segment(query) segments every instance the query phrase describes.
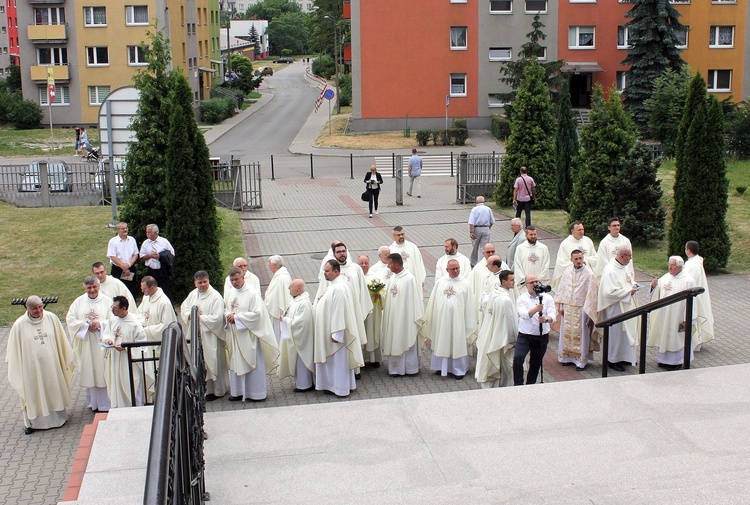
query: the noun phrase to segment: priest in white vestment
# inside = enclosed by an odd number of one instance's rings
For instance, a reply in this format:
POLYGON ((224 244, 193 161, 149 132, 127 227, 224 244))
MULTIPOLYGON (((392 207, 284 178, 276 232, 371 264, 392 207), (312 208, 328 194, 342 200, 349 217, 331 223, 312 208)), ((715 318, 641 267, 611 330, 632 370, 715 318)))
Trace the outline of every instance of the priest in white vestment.
POLYGON ((515 253, 518 245, 526 240, 525 233, 523 227, 523 221, 519 218, 513 218, 510 222, 510 226, 513 234, 512 238, 508 245, 506 257, 506 262, 509 266, 511 270, 514 270, 515 261, 515 253))
MULTIPOLYGON (((242 271, 246 284, 256 289, 260 294, 261 287, 259 278, 249 269, 247 260, 242 257, 238 257, 233 262, 233 267, 238 268, 242 271)), ((222 293, 225 294, 232 289, 232 284, 228 275, 225 279, 224 285, 222 293)))
POLYGON ((471 275, 471 264, 470 259, 458 251, 458 242, 454 238, 450 238, 445 241, 444 245, 445 255, 438 259, 436 264, 435 275, 436 280, 441 277, 446 276, 448 262, 451 260, 456 260, 459 264, 462 277, 469 279, 471 275))
POLYGON ((420 329, 424 323, 424 313, 422 289, 415 279, 413 274, 404 268, 403 257, 398 253, 391 253, 388 258, 389 268, 394 274, 386 284, 383 306, 383 314, 381 340, 381 345, 384 358, 388 360, 388 374, 394 376, 415 375, 419 373, 420 363, 420 346, 417 338, 420 329))
POLYGON ((144 296, 139 307, 138 313, 148 340, 161 342, 163 332, 171 322, 175 322, 177 318, 171 301, 159 287, 156 280, 153 277, 147 276, 141 280, 141 288, 144 296))
POLYGON ((440 278, 436 281, 427 306, 425 317, 425 324, 420 332, 429 341, 432 352, 430 370, 436 372, 444 377, 451 373, 459 381, 468 371, 469 362, 468 349, 476 338, 477 325, 476 314, 477 310, 469 281, 460 275, 460 267, 457 261, 451 259, 447 266, 447 276, 440 278))
POLYGON ((263 401, 267 396, 267 376, 275 373, 279 357, 279 350, 268 315, 259 291, 247 284, 241 269, 233 267, 229 273, 232 289, 224 293, 224 306, 227 323, 226 342, 228 352, 230 376, 230 401, 263 401))
MULTIPOLYGON (((100 344, 102 339, 103 331, 111 314, 112 299, 101 292, 99 280, 93 276, 89 276, 84 281, 85 293, 77 298, 71 305, 67 314, 66 323, 74 352, 77 358, 80 369, 80 386, 86 389, 86 404, 92 411, 105 412, 109 410, 110 404, 106 386, 104 364, 104 352, 100 344)), ((130 294, 126 287, 125 291, 130 294)))
MULTIPOLYGON (((334 239, 332 242, 330 247, 327 251, 321 262, 319 269, 318 280, 319 284, 325 281, 324 270, 325 265, 330 259, 335 259, 334 250, 337 245, 343 244, 342 240, 334 239)), ((348 258, 348 249, 346 249, 347 255, 348 258)))
POLYGON ((309 295, 305 290, 305 282, 301 279, 296 279, 290 282, 289 290, 291 300, 288 308, 281 317, 281 328, 280 361, 278 372, 278 378, 292 377, 295 385, 295 391, 302 392, 312 390, 314 386, 314 372, 315 368, 314 357, 314 322, 313 307, 309 295))
POLYGON ((269 258, 268 264, 269 268, 272 273, 272 278, 265 292, 264 300, 273 328, 277 343, 280 341, 280 318, 286 310, 291 300, 289 289, 291 281, 291 276, 284 264, 283 258, 278 255, 274 255, 269 258))
MULTIPOLYGON (((659 367, 674 370, 681 368, 684 363, 684 351, 686 324, 694 325, 695 319, 686 323, 685 318, 687 301, 683 300, 651 312, 649 316, 649 329, 647 339, 647 346, 657 348, 656 354, 659 367)), ((653 279, 651 285, 651 302, 656 301, 697 286, 692 278, 683 271, 684 261, 680 256, 669 257, 668 272, 658 279, 653 279)), ((691 349, 690 356, 691 362, 693 358, 693 349, 691 349)), ((692 316, 695 317, 695 309, 692 316)))
POLYGON ((378 276, 370 267, 370 258, 366 255, 361 255, 358 259, 358 264, 364 273, 365 279, 373 306, 373 310, 365 318, 364 325, 367 338, 367 342, 363 349, 363 355, 366 365, 374 368, 378 368, 382 359, 382 354, 380 346, 382 328, 381 330, 383 307, 383 301, 386 280, 384 276, 378 276), (383 286, 379 291, 375 289, 379 284, 383 286))
POLYGON ((370 272, 378 279, 385 283, 393 274, 388 267, 388 257, 390 253, 390 248, 387 246, 381 246, 378 250, 379 261, 369 267, 370 272))
POLYGON ((397 253, 401 255, 403 259, 403 267, 413 274, 418 284, 423 290, 426 277, 426 271, 421 253, 416 244, 407 240, 402 226, 396 226, 393 231, 394 242, 389 247, 391 253, 397 253))
POLYGON ((687 260, 682 270, 692 278, 697 287, 703 287, 705 292, 694 298, 694 312, 696 319, 696 328, 692 338, 694 351, 700 351, 702 344, 713 340, 714 336, 714 320, 710 295, 708 283, 703 264, 703 258, 699 255, 700 249, 698 242, 694 241, 687 241, 685 249, 687 260))
POLYGON ((314 308, 315 334, 314 354, 315 370, 315 389, 328 392, 340 397, 347 397, 356 387, 355 370, 364 365, 361 348, 361 340, 357 333, 362 325, 356 318, 353 298, 346 279, 342 276, 340 263, 334 259, 328 261, 324 267, 324 275, 328 283, 324 293, 315 301, 314 308))
MULTIPOLYGON (((636 295, 640 287, 635 281, 632 272, 631 259, 632 255, 631 250, 628 246, 621 246, 616 249, 616 255, 603 270, 599 284, 599 288, 597 300, 598 320, 601 321, 621 314, 637 307, 636 295)), ((602 358, 603 364, 606 359, 608 367, 618 371, 625 371, 623 363, 635 366, 640 335, 640 316, 612 326, 609 331, 609 349, 608 356, 602 358)))
MULTIPOLYGON (((130 375, 128 364, 128 349, 121 347, 123 343, 141 342, 146 340, 146 334, 138 316, 129 313, 129 303, 126 297, 119 296, 114 298, 111 309, 112 313, 108 321, 103 337, 103 343, 108 347, 104 350, 105 360, 105 375, 108 393, 111 403, 111 408, 122 408, 134 406, 131 392, 130 375)), ((146 385, 143 384, 143 369, 141 364, 135 363, 132 366, 133 383, 135 392, 135 406, 140 406, 144 404, 144 388, 152 389, 154 376, 147 365, 146 370, 146 385)), ((131 351, 133 356, 140 355, 138 351, 131 351)))
POLYGON ((516 311, 516 305, 512 295, 515 282, 513 272, 505 268, 499 275, 500 285, 495 286, 485 299, 486 306, 483 320, 478 333, 477 344, 477 357, 475 377, 481 388, 504 387, 513 386, 513 364, 514 348, 518 332, 518 319, 516 311))
POLYGON ((551 285, 552 289, 556 292, 561 279, 567 267, 571 265, 571 255, 572 251, 577 250, 582 251, 584 258, 584 263, 594 271, 596 260, 596 250, 592 240, 585 235, 584 225, 580 222, 576 221, 569 226, 570 234, 560 245, 557 253, 555 266, 552 277, 551 285))
MULTIPOLYGON (((614 217, 609 220, 608 226, 609 234, 604 237, 599 244, 594 267, 594 271, 599 282, 604 268, 609 264, 611 259, 615 257, 617 247, 624 246, 632 251, 632 246, 630 240, 620 233, 621 225, 619 218, 614 217)), ((634 269, 632 259, 628 266, 630 276, 634 279, 634 269)))
POLYGON ((72 403, 71 393, 74 365, 73 351, 69 343, 59 319, 56 315, 43 309, 43 304, 39 296, 30 296, 26 302, 27 312, 15 321, 8 335, 6 359, 9 382, 20 398, 26 435, 31 434, 34 430, 55 428, 63 425, 67 421, 72 403))
POLYGON ((472 288, 476 302, 479 303, 480 296, 484 287, 485 282, 491 273, 487 266, 487 262, 490 257, 496 255, 494 244, 488 243, 483 247, 483 256, 472 269, 468 278, 472 286, 472 288))
POLYGON ((92 265, 92 273, 99 281, 99 289, 102 294, 112 299, 116 296, 124 296, 128 299, 131 313, 137 314, 137 304, 132 294, 127 286, 122 281, 111 275, 107 275, 105 265, 101 262, 97 262, 92 265))
MULTIPOLYGON (((550 255, 547 246, 538 241, 537 236, 538 234, 535 226, 528 226, 526 229, 526 241, 519 244, 516 249, 514 261, 514 275, 516 279, 524 279, 527 275, 531 274, 535 275, 542 284, 548 285, 550 281, 550 276, 549 272, 550 264, 550 255)), ((521 289, 516 284, 516 295, 523 294, 525 290, 521 289)))
POLYGON ((225 341, 225 330, 226 322, 224 314, 224 304, 222 295, 211 286, 209 276, 206 271, 201 270, 194 273, 194 282, 195 288, 181 304, 181 317, 187 326, 187 334, 190 341, 194 342, 191 314, 194 306, 198 307, 201 339, 206 371, 206 400, 212 401, 225 395, 229 389, 229 378, 227 353, 225 341))
POLYGON ((582 371, 593 357, 594 351, 599 351, 599 342, 598 335, 595 325, 598 320, 597 310, 598 285, 594 272, 584 261, 584 253, 577 249, 572 251, 570 257, 571 263, 564 271, 554 296, 560 320, 560 326, 558 342, 558 361, 564 365, 575 365, 578 371, 582 371))

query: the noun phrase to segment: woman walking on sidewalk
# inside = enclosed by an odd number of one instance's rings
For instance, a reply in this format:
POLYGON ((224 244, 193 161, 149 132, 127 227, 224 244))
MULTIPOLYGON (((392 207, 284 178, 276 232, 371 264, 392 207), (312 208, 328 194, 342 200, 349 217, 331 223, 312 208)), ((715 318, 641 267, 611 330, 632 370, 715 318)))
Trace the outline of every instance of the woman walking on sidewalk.
POLYGON ((376 165, 372 165, 369 172, 365 175, 364 181, 366 184, 366 191, 369 195, 369 217, 372 218, 373 212, 373 206, 374 204, 375 214, 378 214, 378 202, 380 187, 383 183, 383 179, 381 175, 377 170, 376 165))

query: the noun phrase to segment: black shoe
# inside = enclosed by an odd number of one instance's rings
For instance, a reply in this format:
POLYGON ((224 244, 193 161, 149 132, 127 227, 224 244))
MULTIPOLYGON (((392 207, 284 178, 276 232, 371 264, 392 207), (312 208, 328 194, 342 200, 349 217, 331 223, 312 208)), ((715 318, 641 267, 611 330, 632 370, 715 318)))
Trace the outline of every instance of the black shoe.
POLYGON ((440 370, 439 370, 435 372, 435 375, 440 376, 442 374, 440 370))
POLYGON ((29 435, 33 433, 34 431, 34 429, 29 427, 25 427, 24 432, 25 435, 29 435))
POLYGON ((616 363, 608 362, 608 367, 616 371, 623 372, 625 371, 625 367, 619 363, 616 363))
POLYGON ((561 362, 560 365, 563 366, 571 366, 574 364, 571 362, 561 362))
POLYGON ((216 400, 220 398, 221 397, 213 394, 207 394, 205 398, 206 401, 211 402, 216 400))
POLYGON ((683 367, 682 366, 681 364, 676 364, 674 365, 665 365, 664 368, 668 371, 674 371, 679 370, 683 367))
POLYGON ((576 371, 584 371, 586 367, 585 366, 583 367, 576 366, 576 371))
POLYGON ((398 374, 389 374, 389 376, 394 378, 403 377, 402 375, 398 374))
POLYGON ((417 373, 411 373, 411 374, 409 373, 405 374, 406 376, 411 377, 415 377, 419 375, 418 371, 417 373))
POLYGON ((315 386, 314 385, 307 388, 301 389, 303 388, 294 388, 294 392, 307 392, 313 390, 315 386))
POLYGON ((464 377, 464 375, 454 375, 454 379, 457 380, 462 380, 464 377))
POLYGON ((241 395, 239 396, 229 396, 228 400, 231 401, 242 401, 242 397, 241 395))
POLYGON ((355 380, 359 380, 361 379, 361 375, 360 373, 356 373, 355 376, 355 380))
POLYGON ((368 365, 372 368, 379 368, 381 366, 380 362, 372 362, 368 365))

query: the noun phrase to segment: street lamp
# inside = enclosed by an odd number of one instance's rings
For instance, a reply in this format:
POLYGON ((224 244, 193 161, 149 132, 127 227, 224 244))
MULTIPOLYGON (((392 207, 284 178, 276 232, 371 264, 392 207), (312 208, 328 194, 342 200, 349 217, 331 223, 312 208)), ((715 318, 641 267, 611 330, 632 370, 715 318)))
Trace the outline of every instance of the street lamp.
MULTIPOLYGON (((225 72, 225 80, 231 77, 231 51, 230 34, 231 20, 234 12, 235 4, 236 0, 226 0, 227 5, 227 9, 229 13, 227 25, 227 49, 226 58, 227 62, 225 72)), ((223 11, 225 2, 224 0, 219 0, 220 11, 223 11)))
POLYGON ((339 58, 338 25, 338 20, 328 15, 325 15, 324 18, 333 21, 334 27, 334 64, 335 78, 336 96, 336 100, 337 114, 340 114, 340 98, 339 77, 339 73, 338 62, 339 58))

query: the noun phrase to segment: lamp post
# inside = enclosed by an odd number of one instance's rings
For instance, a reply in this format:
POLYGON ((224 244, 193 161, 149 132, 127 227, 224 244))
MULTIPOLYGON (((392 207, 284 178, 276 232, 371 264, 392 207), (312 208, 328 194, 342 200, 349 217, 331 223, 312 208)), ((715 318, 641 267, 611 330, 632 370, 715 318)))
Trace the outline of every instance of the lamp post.
POLYGON ((328 15, 325 15, 324 18, 333 21, 334 27, 334 69, 335 73, 336 101, 337 114, 340 114, 340 99, 339 76, 339 71, 338 62, 339 58, 338 25, 338 20, 328 15))
MULTIPOLYGON (((226 0, 228 13, 229 13, 227 25, 227 49, 226 58, 227 60, 225 72, 226 75, 225 78, 229 78, 231 75, 231 50, 230 35, 231 19, 233 15, 236 0, 226 0)), ((219 0, 220 11, 223 11, 224 9, 225 0, 219 0)))

